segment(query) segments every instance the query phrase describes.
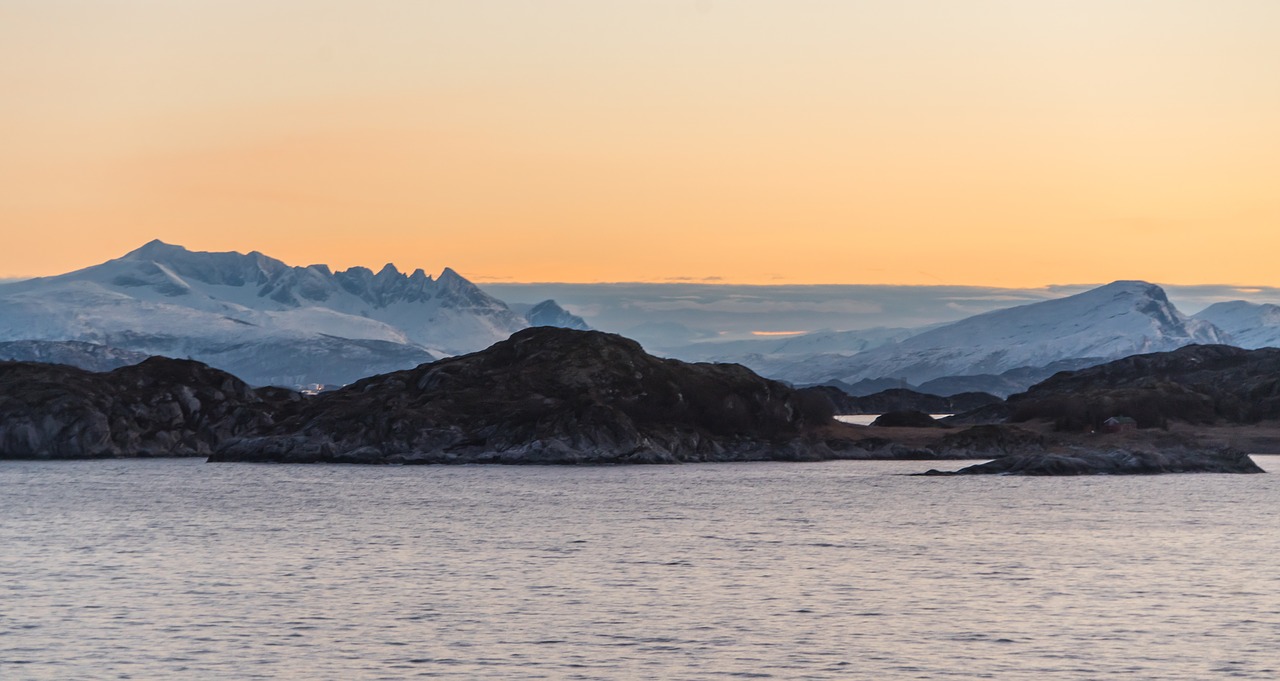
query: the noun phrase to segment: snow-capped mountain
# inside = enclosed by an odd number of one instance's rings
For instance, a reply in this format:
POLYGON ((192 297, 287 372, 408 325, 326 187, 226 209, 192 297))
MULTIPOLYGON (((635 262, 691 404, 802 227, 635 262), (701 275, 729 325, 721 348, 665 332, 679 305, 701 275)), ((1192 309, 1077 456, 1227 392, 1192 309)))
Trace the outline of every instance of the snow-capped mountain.
POLYGON ((1190 344, 1228 342, 1228 336, 1206 321, 1191 319, 1177 311, 1160 287, 1140 281, 1119 281, 1072 296, 988 312, 929 330, 895 343, 886 344, 849 357, 825 355, 798 362, 778 372, 778 377, 798 383, 815 383, 835 379, 851 383, 865 379, 896 378, 917 385, 940 377, 1003 373, 1021 367, 1042 367, 1061 360, 1095 358, 1100 362, 1135 354, 1171 350, 1190 344))
POLYGON ((538 327, 548 326, 581 330, 592 330, 582 317, 573 314, 563 308, 554 300, 549 299, 532 305, 511 304, 510 308, 521 314, 530 326, 538 327))
POLYGON ((449 268, 436 280, 420 269, 406 276, 389 264, 376 274, 362 266, 334 273, 325 265, 294 267, 259 253, 205 253, 155 241, 114 260, 67 274, 0 285, 0 340, 79 340, 145 353, 199 359, 257 384, 345 383, 367 375, 411 367, 439 356, 480 350, 529 325, 524 319, 449 268))
POLYGON ((1210 323, 1230 335, 1231 344, 1248 349, 1280 346, 1280 306, 1273 304, 1259 304, 1239 300, 1212 304, 1192 317, 1210 323))

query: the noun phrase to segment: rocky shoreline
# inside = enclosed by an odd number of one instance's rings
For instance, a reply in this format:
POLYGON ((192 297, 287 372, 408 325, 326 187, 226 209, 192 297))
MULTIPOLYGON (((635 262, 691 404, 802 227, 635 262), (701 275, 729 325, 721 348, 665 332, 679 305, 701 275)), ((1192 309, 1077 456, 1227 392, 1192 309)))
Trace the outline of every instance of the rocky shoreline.
POLYGON ((1215 449, 1192 446, 1165 447, 1158 450, 1123 448, 1092 449, 1081 447, 1068 448, 1064 450, 1017 454, 952 471, 930 470, 919 475, 935 476, 972 475, 1067 476, 1092 475, 1150 475, 1172 473, 1218 473, 1249 474, 1266 473, 1244 451, 1228 448, 1215 449))
POLYGON ((193 361, 153 357, 137 364, 98 374, 66 365, 25 362, 0 362, 0 459, 66 459, 180 456, 207 456, 228 439, 256 432, 301 403, 300 395, 280 388, 253 389, 234 376, 193 361))
POLYGON ((307 398, 279 388, 253 389, 232 376, 192 361, 157 358, 102 374, 64 366, 22 362, 0 362, 0 458, 89 458, 142 456, 207 456, 213 462, 556 465, 864 459, 921 460, 995 459, 963 473, 1056 474, 1193 471, 1248 472, 1245 461, 1187 437, 1172 440, 1157 430, 1110 436, 1055 432, 1046 421, 943 428, 922 414, 869 427, 836 422, 833 405, 824 391, 795 388, 760 377, 741 365, 690 363, 654 357, 623 336, 542 326, 521 331, 486 350, 362 380, 342 389, 307 398))

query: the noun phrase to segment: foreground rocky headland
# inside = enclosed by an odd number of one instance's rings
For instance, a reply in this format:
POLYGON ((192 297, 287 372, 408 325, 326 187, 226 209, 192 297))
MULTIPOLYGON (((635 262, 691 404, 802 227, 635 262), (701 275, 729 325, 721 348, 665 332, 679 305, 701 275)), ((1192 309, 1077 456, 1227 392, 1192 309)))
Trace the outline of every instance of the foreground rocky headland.
POLYGON ((1136 446, 1119 443, 1108 446, 1067 445, 1044 451, 1019 453, 950 472, 931 470, 922 475, 991 475, 1059 476, 1098 475, 1146 475, 1170 473, 1265 473, 1245 452, 1230 447, 1214 448, 1177 438, 1167 438, 1162 443, 1142 443, 1136 446))
POLYGON ((1174 472, 1264 472, 1247 456, 1246 451, 1280 451, 1280 348, 1249 350, 1223 345, 1191 345, 1173 351, 1136 355, 1081 370, 1059 373, 1000 404, 987 405, 947 420, 952 423, 994 422, 1014 423, 1048 432, 1055 445, 1040 451, 1027 451, 961 470, 957 474, 1067 475, 1094 474, 1148 474, 1174 472))
POLYGON ((542 327, 522 331, 484 351, 419 366, 414 369, 367 378, 341 390, 312 397, 298 414, 279 422, 257 435, 228 441, 213 454, 212 461, 346 462, 365 463, 668 463, 694 461, 812 460, 896 455, 891 442, 864 437, 860 430, 834 422, 831 404, 819 394, 794 389, 733 364, 692 364, 650 356, 634 341, 607 333, 542 327))
POLYGON ((1185 434, 1175 441, 1158 429, 1111 435, 1058 428, 1051 418, 1026 418, 1021 422, 942 428, 922 413, 868 427, 837 423, 829 389, 795 389, 733 364, 693 364, 647 355, 636 342, 612 334, 544 327, 523 330, 486 350, 362 380, 339 390, 307 398, 279 388, 253 389, 232 376, 195 362, 157 358, 105 373, 92 373, 65 366, 24 362, 0 362, 0 458, 79 458, 141 456, 209 456, 210 460, 263 462, 589 464, 772 460, 885 459, 996 459, 998 463, 972 472, 1120 472, 1113 463, 1137 461, 1132 472, 1248 471, 1249 460, 1222 459, 1220 448, 1185 434))
MULTIPOLYGON (((374 463, 657 463, 694 461, 865 459, 991 459, 1014 462, 1024 457, 1059 457, 1066 451, 1082 461, 1072 472, 1254 472, 1258 469, 1247 456, 1224 455, 1220 447, 1199 444, 1192 436, 1146 431, 1112 435, 1056 429, 1046 418, 946 429, 908 419, 898 427, 859 427, 834 421, 837 405, 828 389, 795 389, 760 377, 739 365, 686 363, 649 356, 636 343, 616 335, 548 328, 523 331, 487 350, 365 380, 337 392, 316 397, 294 416, 276 423, 266 434, 229 441, 210 458, 215 461, 320 461, 374 463), (1117 451, 1145 464, 1112 466, 1117 451)), ((1030 472, 1035 466, 1024 464, 1001 472, 1030 472)))

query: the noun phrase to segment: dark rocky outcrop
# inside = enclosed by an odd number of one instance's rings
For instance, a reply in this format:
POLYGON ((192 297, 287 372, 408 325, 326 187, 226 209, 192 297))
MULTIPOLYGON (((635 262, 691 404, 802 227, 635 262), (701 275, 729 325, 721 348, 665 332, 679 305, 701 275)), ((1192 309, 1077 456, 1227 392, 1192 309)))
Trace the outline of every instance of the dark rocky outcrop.
POLYGON ((1046 445, 1046 439, 1040 434, 1014 426, 988 425, 978 425, 961 431, 945 434, 938 443, 937 448, 954 458, 995 458, 1014 455, 1027 454, 1043 451, 1046 445))
MULTIPOLYGON (((904 380, 891 378, 878 378, 876 379, 863 379, 853 383, 849 383, 836 379, 826 381, 813 387, 821 387, 826 386, 835 388, 848 395, 855 397, 868 396, 891 390, 909 390, 914 392, 913 387, 904 380)), ((846 413, 860 413, 858 412, 842 412, 846 413)))
MULTIPOLYGON (((1025 391, 1029 386, 1044 380, 1059 372, 1076 370, 1096 365, 1105 360, 1095 357, 1085 357, 1060 360, 1041 366, 1029 366, 1015 368, 996 374, 962 375, 942 377, 921 383, 918 387, 919 391, 946 396, 976 392, 982 394, 991 394, 1003 398, 1016 393, 1025 391)), ((957 413, 967 409, 956 409, 957 413)), ((982 405, 976 405, 972 409, 982 405)))
MULTIPOLYGON (((903 415, 905 427, 868 428, 835 422, 831 402, 820 392, 793 389, 734 364, 692 364, 649 356, 635 342, 612 334, 547 327, 526 329, 484 351, 362 380, 345 388, 306 398, 282 388, 253 389, 232 376, 193 361, 157 358, 99 375, 59 364, 0 362, 0 458, 61 458, 210 455, 212 461, 567 464, 576 463, 668 463, 694 461, 1001 458, 1009 460, 973 472, 1175 472, 1242 469, 1245 462, 1231 454, 1156 430, 1103 434, 1048 432, 1049 424, 978 426, 961 430, 923 429, 925 414, 903 415)), ((1265 354, 1241 365, 1231 352, 1201 350, 1216 358, 1237 388, 1256 396, 1266 382, 1248 372, 1270 360, 1265 354)), ((1187 373, 1169 372, 1160 381, 1199 395, 1219 384, 1205 377, 1186 382, 1170 379, 1187 373)), ((1245 403, 1229 400, 1229 384, 1222 383, 1213 404, 1218 415, 1245 403)), ((1217 375, 1203 356, 1192 375, 1217 375)), ((1107 382, 1073 387, 1087 395, 1107 382)), ((1139 357, 1142 366, 1166 366, 1139 357)), ((1117 388, 1134 389, 1117 377, 1117 388)))
POLYGON ((1010 421, 1052 420, 1059 430, 1096 430, 1111 416, 1125 416, 1135 419, 1139 428, 1163 427, 1172 422, 1195 424, 1229 423, 1248 424, 1280 418, 1280 349, 1270 348, 1248 350, 1222 345, 1193 345, 1169 352, 1136 355, 1083 370, 1060 373, 1009 399, 1010 421))
POLYGON ((951 427, 934 419, 927 412, 909 411, 893 411, 882 414, 873 421, 871 425, 877 427, 937 428, 947 428, 951 427))
POLYGON ((968 411, 988 405, 1002 402, 1001 398, 985 393, 963 393, 947 397, 900 388, 894 388, 863 396, 850 395, 834 385, 807 386, 804 390, 822 394, 829 399, 837 414, 883 414, 900 411, 916 411, 928 414, 951 414, 968 411))
POLYGON ((1245 452, 1229 448, 1208 449, 1184 443, 1142 448, 1100 448, 1074 447, 1061 450, 1020 454, 1003 457, 986 463, 970 466, 954 472, 929 471, 924 475, 979 475, 984 474, 1044 476, 1111 475, 1144 475, 1170 473, 1265 473, 1245 452))
POLYGON ((946 417, 940 420, 948 425, 965 425, 998 424, 1007 422, 1011 414, 1011 410, 1007 402, 1002 401, 984 406, 971 410, 957 413, 951 416, 946 417))
POLYGON ((285 414, 299 405, 299 395, 282 389, 253 390, 237 378, 197 362, 156 357, 106 373, 93 373, 65 365, 24 362, 0 362, 0 458, 66 459, 135 456, 204 456, 229 437, 257 432, 271 422, 274 414, 285 414))
POLYGON ((311 398, 299 414, 270 428, 262 435, 229 442, 210 459, 217 461, 344 461, 370 463, 634 463, 774 459, 817 459, 868 455, 858 444, 854 429, 834 423, 829 403, 733 364, 691 364, 649 356, 635 342, 613 334, 545 327, 524 330, 486 350, 364 380, 343 389, 311 398))

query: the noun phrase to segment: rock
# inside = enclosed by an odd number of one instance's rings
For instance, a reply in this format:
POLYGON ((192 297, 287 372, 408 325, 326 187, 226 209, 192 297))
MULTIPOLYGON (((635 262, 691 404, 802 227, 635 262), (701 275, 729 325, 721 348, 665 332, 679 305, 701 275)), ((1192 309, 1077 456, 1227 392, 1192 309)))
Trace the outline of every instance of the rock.
POLYGON ((947 397, 900 388, 894 388, 863 396, 854 396, 833 385, 806 386, 803 390, 821 394, 829 398, 837 414, 882 414, 899 411, 916 411, 928 414, 952 414, 971 410, 988 405, 1002 403, 1001 398, 985 393, 970 392, 947 397))
POLYGON ((868 457, 853 429, 834 422, 829 403, 808 393, 760 377, 738 364, 691 364, 647 355, 636 342, 611 334, 540 326, 522 331, 484 351, 363 380, 345 388, 310 398, 296 416, 275 424, 258 435, 230 440, 215 451, 211 461, 348 461, 364 463, 521 463, 534 464, 669 463, 694 461, 807 460, 868 457))
POLYGON ((0 362, 0 458, 64 459, 139 456, 206 456, 227 438, 253 433, 270 423, 275 413, 285 413, 299 401, 298 395, 284 391, 258 392, 233 376, 192 361, 156 357, 106 373, 93 373, 65 365, 27 362, 0 362))
POLYGON ((936 447, 939 452, 946 454, 948 458, 968 458, 972 459, 1001 457, 1038 452, 1045 448, 1046 442, 1044 437, 1036 433, 1014 426, 980 425, 943 436, 936 447))
POLYGON ((1007 403, 1002 401, 955 414, 941 419, 942 422, 951 425, 968 425, 997 424, 1007 422, 1012 412, 1007 403))
POLYGON ((951 427, 934 419, 929 414, 917 411, 895 411, 882 414, 872 422, 870 426, 881 427, 935 428, 948 428, 951 427))
POLYGON ((1073 448, 1063 451, 1043 452, 1011 455, 949 473, 934 470, 928 471, 924 475, 975 475, 988 474, 1042 476, 1111 475, 1143 475, 1169 473, 1265 473, 1246 453, 1231 448, 1209 449, 1190 447, 1167 447, 1158 449, 1110 448, 1106 449, 1073 448))
POLYGON ((1096 430, 1111 416, 1125 416, 1135 419, 1139 428, 1163 427, 1172 421, 1193 424, 1227 423, 1248 424, 1280 418, 1280 348, 1248 350, 1222 345, 1191 345, 1174 351, 1136 355, 1083 370, 1060 373, 1009 399, 1010 421, 1052 420, 1059 430, 1096 430))

